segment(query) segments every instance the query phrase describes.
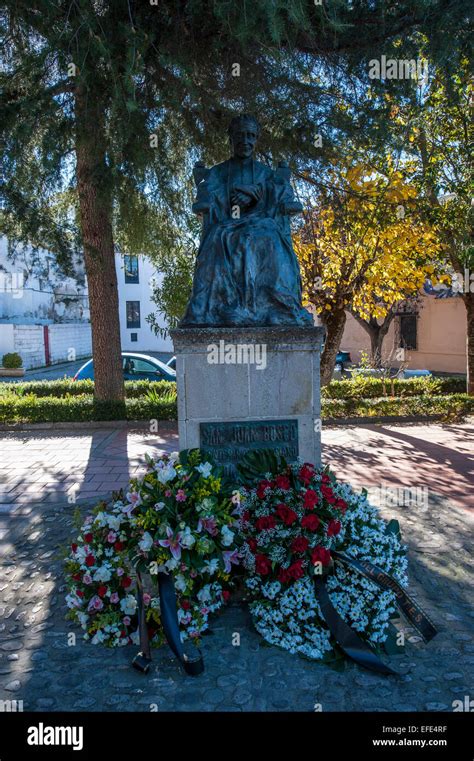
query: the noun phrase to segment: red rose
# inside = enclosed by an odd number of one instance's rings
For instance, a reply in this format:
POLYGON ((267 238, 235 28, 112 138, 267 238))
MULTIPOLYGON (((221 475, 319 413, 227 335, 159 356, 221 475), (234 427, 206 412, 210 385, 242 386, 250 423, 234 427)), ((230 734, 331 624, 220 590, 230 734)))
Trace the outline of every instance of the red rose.
POLYGON ((340 510, 344 513, 347 509, 348 506, 344 499, 338 498, 337 498, 334 504, 335 507, 340 510))
POLYGON ((328 566, 331 561, 331 556, 330 551, 326 548, 319 546, 312 551, 311 556, 311 560, 313 564, 320 563, 324 566, 328 566))
POLYGON ((324 498, 331 504, 333 504, 336 500, 336 498, 333 492, 332 488, 325 485, 321 485, 321 491, 324 498))
POLYGON ((312 510, 318 502, 318 496, 315 491, 311 489, 307 489, 304 498, 304 508, 307 509, 312 510))
POLYGON ((265 498, 265 493, 266 489, 271 488, 271 482, 267 480, 262 480, 264 481, 261 481, 257 488, 257 496, 260 500, 265 498))
POLYGON ((242 513, 242 521, 245 523, 249 521, 250 517, 250 511, 246 510, 242 513))
POLYGON ((79 582, 82 580, 82 575, 79 573, 75 573, 77 574, 72 575, 72 579, 79 582))
POLYGON ((121 580, 121 585, 123 588, 127 588, 131 585, 132 581, 130 577, 124 576, 121 580))
POLYGON ((288 583, 292 578, 291 573, 290 575, 289 569, 280 569, 277 576, 278 580, 282 583, 288 583))
POLYGON ((95 561, 95 559, 93 555, 87 555, 85 562, 86 566, 90 567, 94 565, 95 561))
POLYGON ((301 536, 294 539, 291 545, 291 551, 294 553, 301 553, 305 551, 309 545, 309 541, 305 537, 301 536))
POLYGON ((280 475, 276 477, 275 482, 275 486, 283 490, 289 490, 290 488, 290 481, 288 477, 283 475, 280 475))
POLYGON ((268 557, 262 554, 258 554, 256 557, 256 572, 261 575, 267 575, 271 570, 271 562, 268 557))
POLYGON ((107 587, 104 585, 102 585, 98 587, 98 594, 100 597, 104 597, 107 591, 107 587))
POLYGON ((223 590, 222 594, 224 602, 228 602, 228 601, 230 597, 230 592, 227 590, 223 590))
POLYGON ((256 540, 252 538, 247 541, 247 543, 249 547, 252 552, 256 552, 257 548, 257 542, 256 540))
POLYGON ((77 597, 78 596, 82 598, 84 595, 84 593, 80 590, 76 590, 77 597))
POLYGON ((84 538, 85 542, 89 544, 90 543, 93 541, 93 534, 89 532, 84 535, 84 538))
POLYGON ((312 465, 308 463, 304 463, 299 472, 299 477, 303 484, 307 486, 314 475, 315 471, 312 465))
POLYGON ((124 546, 123 542, 119 541, 116 541, 114 544, 114 549, 118 552, 122 551, 124 547, 124 546))
POLYGON ((331 480, 329 476, 326 473, 322 475, 322 480, 321 478, 322 484, 327 484, 331 482, 331 480))
POLYGON ((301 526, 306 529, 310 531, 316 531, 319 527, 320 523, 320 519, 317 514, 312 513, 304 516, 301 522, 301 526))
POLYGON ((77 551, 78 545, 76 543, 72 543, 74 544, 71 544, 71 548, 74 553, 77 551))
POLYGON ((263 516, 258 518, 256 522, 256 528, 258 532, 265 529, 271 529, 275 527, 276 523, 276 519, 272 516, 263 516))
POLYGON ((183 600, 181 603, 181 608, 184 610, 189 610, 191 606, 189 600, 183 600))
POLYGON ((288 571, 291 576, 294 580, 298 580, 300 578, 304 575, 302 564, 302 560, 298 560, 288 567, 288 571))
POLYGON ((340 531, 341 529, 341 525, 340 521, 333 519, 329 521, 327 528, 327 536, 329 537, 337 535, 340 531))
POLYGON ((282 503, 277 506, 276 511, 278 516, 285 524, 289 526, 293 524, 297 519, 297 514, 292 510, 282 503))

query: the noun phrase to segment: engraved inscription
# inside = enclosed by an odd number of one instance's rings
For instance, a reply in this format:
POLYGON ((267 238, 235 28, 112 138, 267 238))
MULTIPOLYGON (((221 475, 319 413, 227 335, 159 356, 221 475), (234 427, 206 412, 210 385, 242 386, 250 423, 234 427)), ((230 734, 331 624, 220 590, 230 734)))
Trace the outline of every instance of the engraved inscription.
POLYGON ((200 423, 200 446, 218 464, 223 466, 226 473, 231 476, 236 474, 236 466, 248 450, 268 448, 290 461, 296 460, 298 456, 298 420, 271 420, 269 421, 215 422, 200 423))

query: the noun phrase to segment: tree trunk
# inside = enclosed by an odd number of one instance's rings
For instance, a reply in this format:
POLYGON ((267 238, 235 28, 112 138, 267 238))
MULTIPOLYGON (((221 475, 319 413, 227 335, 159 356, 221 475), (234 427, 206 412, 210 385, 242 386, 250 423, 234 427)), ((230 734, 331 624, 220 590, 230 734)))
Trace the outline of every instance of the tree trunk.
POLYGON ((339 311, 332 311, 327 315, 321 316, 327 332, 325 346, 321 358, 321 385, 326 385, 331 381, 337 354, 339 350, 343 334, 346 321, 346 314, 344 310, 339 311))
POLYGON ((375 368, 381 368, 382 364, 382 347, 384 336, 379 325, 377 328, 373 329, 373 328, 368 331, 369 332, 371 347, 371 360, 375 368))
POLYGON ((463 297, 467 313, 467 393, 470 395, 474 395, 474 293, 468 292, 463 297))
POLYGON ((377 319, 372 316, 368 322, 355 312, 351 310, 351 314, 369 335, 371 347, 371 359, 374 367, 379 369, 382 365, 383 353, 383 342, 387 334, 395 315, 392 306, 390 310, 386 315, 381 325, 379 325, 377 319))
POLYGON ((112 206, 110 184, 106 162, 104 111, 99 95, 78 89, 76 93, 76 119, 77 129, 76 138, 77 180, 80 216, 89 298, 94 368, 95 398, 100 401, 120 401, 124 399, 124 387, 122 365, 117 281, 112 226, 112 206))

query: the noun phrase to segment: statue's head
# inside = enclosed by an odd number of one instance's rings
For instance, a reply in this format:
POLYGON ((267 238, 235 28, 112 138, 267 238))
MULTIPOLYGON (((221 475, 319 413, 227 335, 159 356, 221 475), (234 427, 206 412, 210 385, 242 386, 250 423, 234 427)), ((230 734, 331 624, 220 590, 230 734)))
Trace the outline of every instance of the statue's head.
POLYGON ((260 132, 260 126, 256 118, 248 114, 242 114, 233 118, 230 123, 228 130, 229 138, 232 145, 234 156, 238 158, 247 158, 252 155, 260 132))

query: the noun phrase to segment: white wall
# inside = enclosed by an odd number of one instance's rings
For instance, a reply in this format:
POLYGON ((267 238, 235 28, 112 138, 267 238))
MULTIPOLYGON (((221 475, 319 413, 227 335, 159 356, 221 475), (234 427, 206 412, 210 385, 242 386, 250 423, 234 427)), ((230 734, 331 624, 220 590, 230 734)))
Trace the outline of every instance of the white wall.
POLYGON ((14 352, 14 329, 12 324, 0 324, 0 362, 2 357, 6 353, 14 352))
POLYGON ((50 353, 51 362, 54 363, 82 358, 91 356, 92 352, 91 329, 89 324, 81 324, 53 324, 48 326, 50 353))
POLYGON ((0 236, 0 321, 8 323, 27 324, 37 324, 83 322, 87 323, 89 319, 87 288, 79 256, 74 261, 76 277, 65 277, 57 266, 54 255, 49 251, 41 250, 36 253, 30 248, 19 250, 13 261, 8 256, 8 242, 6 236, 0 236))
POLYGON ((45 350, 44 343, 43 326, 39 325, 14 325, 14 351, 20 355, 23 361, 23 367, 26 369, 39 367, 45 365, 45 350))

